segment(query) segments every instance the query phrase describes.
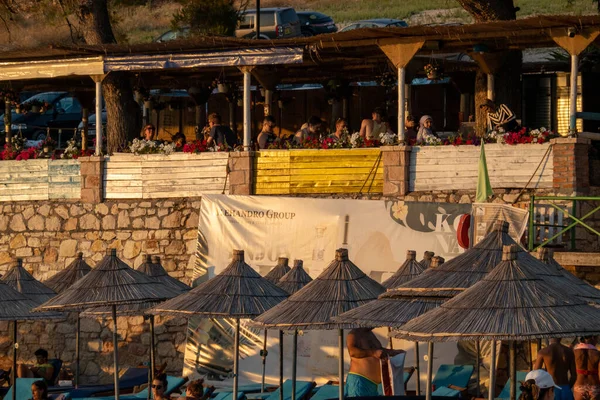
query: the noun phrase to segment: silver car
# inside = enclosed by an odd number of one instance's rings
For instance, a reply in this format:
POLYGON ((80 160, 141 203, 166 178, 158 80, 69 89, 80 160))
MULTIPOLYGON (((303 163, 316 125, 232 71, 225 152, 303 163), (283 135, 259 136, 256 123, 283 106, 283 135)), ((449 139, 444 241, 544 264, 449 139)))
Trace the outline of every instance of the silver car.
MULTIPOLYGON (((300 21, 294 9, 290 7, 283 7, 279 8, 260 8, 260 39, 274 39, 298 37, 302 35, 300 21)), ((256 38, 256 10, 253 9, 245 11, 239 24, 238 28, 235 33, 236 37, 251 38, 256 38)))

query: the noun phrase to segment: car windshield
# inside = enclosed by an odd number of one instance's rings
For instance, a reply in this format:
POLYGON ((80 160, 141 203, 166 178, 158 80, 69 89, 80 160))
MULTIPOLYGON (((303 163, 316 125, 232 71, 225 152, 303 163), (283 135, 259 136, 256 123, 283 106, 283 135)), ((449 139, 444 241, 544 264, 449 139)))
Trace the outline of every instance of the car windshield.
POLYGON ((386 26, 390 27, 406 27, 409 25, 404 21, 400 21, 392 23, 386 26))
POLYGON ((46 93, 41 93, 33 96, 29 98, 22 103, 25 103, 30 102, 36 100, 42 102, 47 102, 51 104, 59 97, 65 94, 65 92, 44 92, 46 93))
POLYGON ((298 21, 298 17, 294 9, 286 9, 282 11, 281 12, 280 14, 281 18, 281 23, 283 24, 288 23, 292 23, 298 21))

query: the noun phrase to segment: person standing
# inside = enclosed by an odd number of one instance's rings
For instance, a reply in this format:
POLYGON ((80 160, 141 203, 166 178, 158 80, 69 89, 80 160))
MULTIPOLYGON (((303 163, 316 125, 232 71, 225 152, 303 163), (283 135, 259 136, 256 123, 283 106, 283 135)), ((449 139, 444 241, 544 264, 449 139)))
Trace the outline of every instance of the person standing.
POLYGON ((519 396, 519 400, 553 400, 557 391, 561 391, 561 388, 556 385, 553 380, 551 375, 546 371, 539 368, 528 373, 525 380, 521 385, 521 395, 519 396))
POLYGON ((600 354, 596 347, 596 337, 584 337, 580 339, 580 343, 574 347, 574 352, 576 368, 577 378, 573 388, 573 392, 575 400, 596 400, 600 399, 600 383, 599 372, 600 354))
POLYGON ((207 143, 208 146, 224 146, 228 148, 235 148, 238 144, 237 136, 229 127, 221 124, 222 120, 220 115, 217 113, 211 113, 208 118, 210 128, 211 128, 209 136, 207 143))
POLYGON ((383 348, 380 342, 372 330, 374 328, 358 328, 350 331, 347 337, 347 346, 351 359, 350 369, 346 381, 346 394, 348 397, 371 396, 376 396, 381 395, 381 360, 387 360, 388 357, 404 353, 404 350, 392 350, 383 348))
POLYGON ((258 136, 257 140, 259 149, 267 149, 271 144, 275 143, 277 137, 274 131, 276 125, 276 121, 274 117, 269 115, 264 118, 263 125, 262 129, 258 136))
POLYGON ((537 359, 533 369, 542 369, 545 365, 545 368, 552 377, 554 381, 562 390, 555 391, 555 400, 573 400, 572 388, 576 381, 577 377, 574 353, 572 349, 561 344, 561 338, 555 338, 550 340, 550 345, 539 350, 537 354, 537 359))

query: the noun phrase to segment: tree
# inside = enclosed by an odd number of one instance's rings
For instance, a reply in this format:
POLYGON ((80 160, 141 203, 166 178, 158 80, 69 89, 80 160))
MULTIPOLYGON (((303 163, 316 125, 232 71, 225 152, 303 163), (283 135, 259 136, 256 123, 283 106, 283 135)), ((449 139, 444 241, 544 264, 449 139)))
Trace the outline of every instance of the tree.
MULTIPOLYGON (((504 60, 503 65, 495 75, 496 103, 505 103, 519 115, 521 108, 521 78, 522 52, 519 50, 512 50, 508 51, 504 51, 500 54, 504 60)), ((514 6, 513 0, 457 0, 460 5, 474 18, 476 22, 483 22, 507 20, 516 20, 516 14, 519 9, 514 6)), ((484 103, 487 97, 487 77, 480 69, 477 73, 475 85, 475 109, 478 133, 485 132, 485 113, 481 111, 479 106, 484 103)))
POLYGON ((237 25, 241 18, 241 14, 245 11, 248 1, 242 1, 241 7, 237 8, 234 0, 185 0, 180 11, 175 14, 173 19, 172 24, 175 29, 180 29, 184 27, 189 27, 192 35, 217 35, 234 36, 237 25))

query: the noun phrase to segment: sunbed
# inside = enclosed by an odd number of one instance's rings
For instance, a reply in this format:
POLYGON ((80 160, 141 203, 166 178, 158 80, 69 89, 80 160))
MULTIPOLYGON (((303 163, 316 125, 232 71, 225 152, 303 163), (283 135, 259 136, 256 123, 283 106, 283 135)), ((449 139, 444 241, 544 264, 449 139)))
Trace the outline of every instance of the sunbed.
POLYGON ((433 390, 432 396, 447 397, 457 397, 467 388, 471 376, 474 370, 474 366, 470 365, 454 365, 444 364, 439 367, 432 382, 433 390))
MULTIPOLYGON (((516 396, 517 400, 519 398, 521 393, 520 386, 519 382, 525 381, 526 376, 528 372, 526 371, 517 371, 517 377, 516 396)), ((509 378, 502 390, 498 398, 499 399, 510 399, 510 389, 511 379, 509 378)))
MULTIPOLYGON (((183 386, 187 382, 188 378, 184 378, 169 376, 167 376, 168 385, 165 391, 165 395, 170 395, 183 386)), ((120 400, 127 400, 148 399, 148 387, 144 388, 146 389, 134 394, 124 395, 119 396, 120 400)), ((97 397, 85 397, 87 398, 72 397, 73 400, 110 400, 114 399, 114 394, 113 396, 97 397)))
MULTIPOLYGON (((24 400, 32 398, 32 394, 31 387, 34 382, 42 380, 41 378, 16 378, 16 399, 19 400, 23 399, 24 400)), ((4 398, 9 400, 12 399, 13 387, 10 387, 4 398)))
MULTIPOLYGON (((135 387, 148 383, 148 368, 129 368, 121 377, 119 380, 119 387, 121 392, 127 392, 131 393, 135 387)), ((113 391, 114 393, 114 384, 108 384, 106 385, 91 385, 81 386, 77 389, 62 388, 63 392, 68 391, 73 399, 78 398, 82 398, 105 394, 108 395, 113 391)))
MULTIPOLYGON (((301 400, 308 397, 315 385, 315 382, 300 381, 296 381, 296 400, 301 400)), ((247 394, 246 397, 250 400, 279 400, 280 387, 276 390, 271 392, 261 393, 247 394)), ((283 387, 283 400, 290 400, 292 396, 292 381, 288 379, 284 382, 283 387)))
MULTIPOLYGON (((262 384, 247 384, 238 386, 238 390, 247 394, 252 393, 260 393, 262 384)), ((232 392, 232 387, 223 387, 222 388, 218 388, 212 393, 232 392)), ((277 388, 277 385, 265 384, 265 392, 271 392, 277 388)))

